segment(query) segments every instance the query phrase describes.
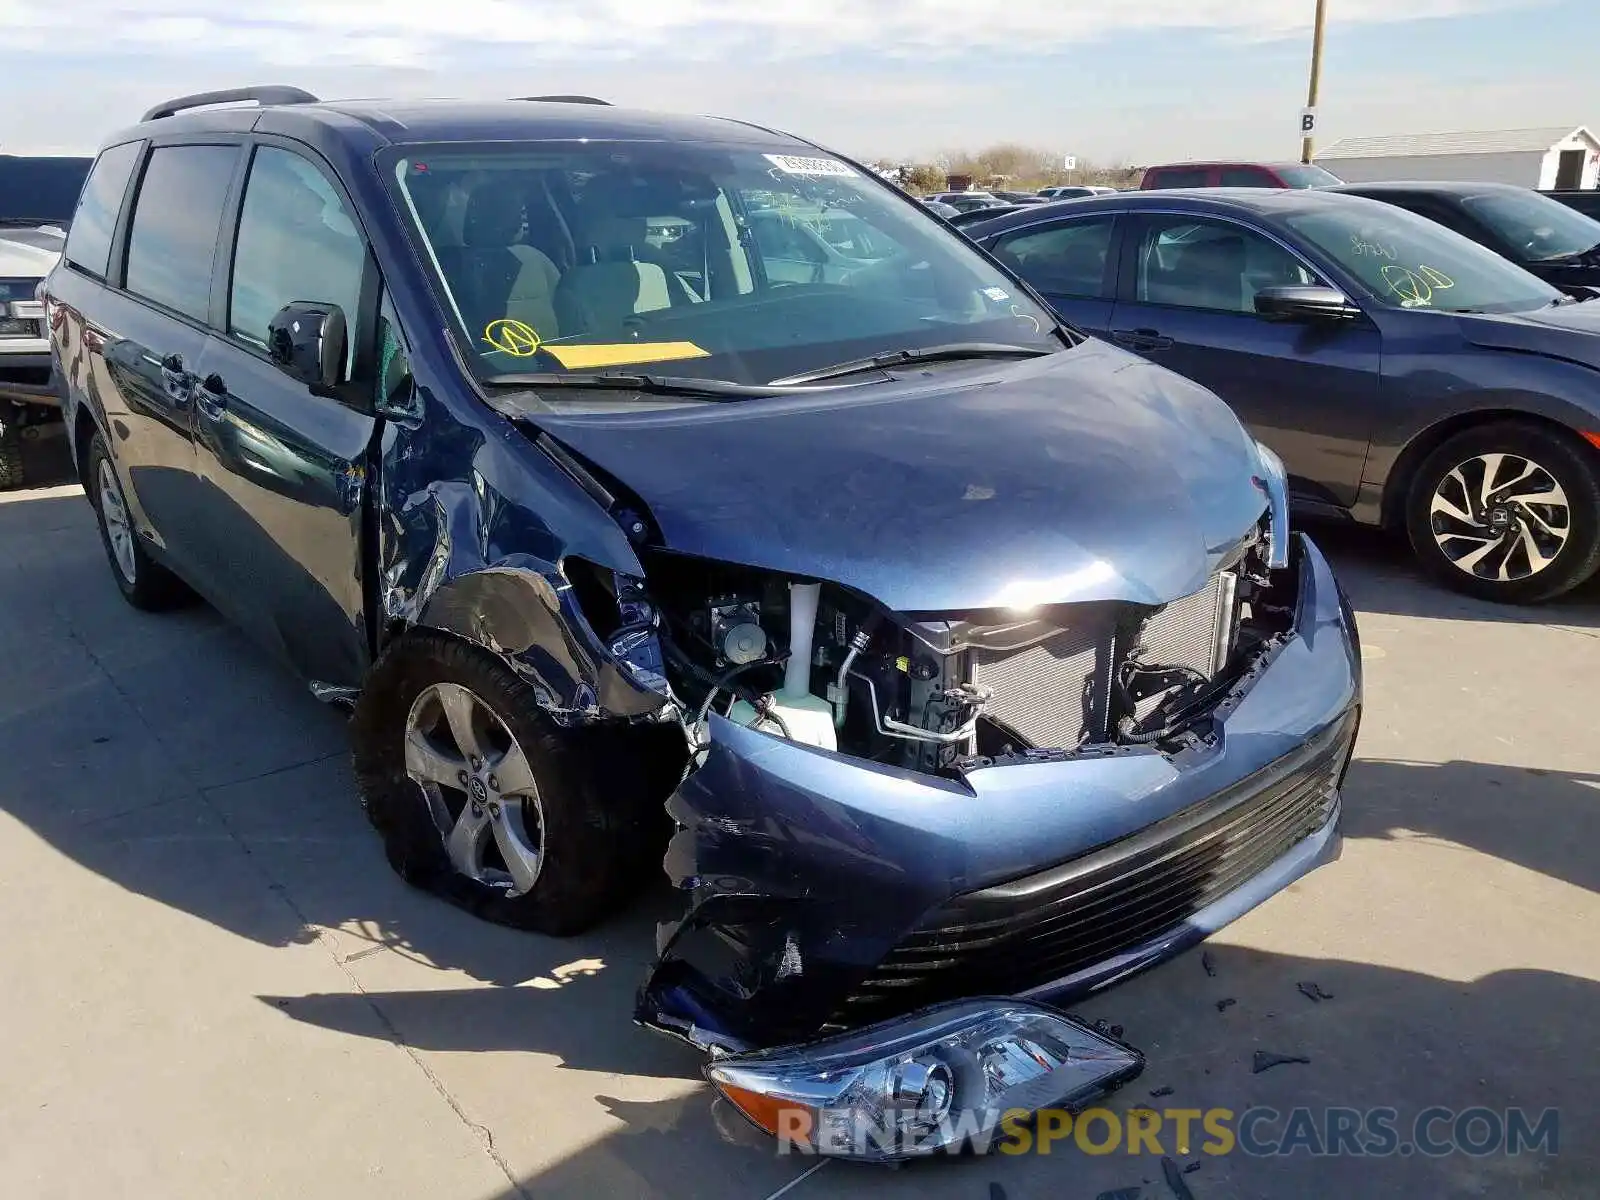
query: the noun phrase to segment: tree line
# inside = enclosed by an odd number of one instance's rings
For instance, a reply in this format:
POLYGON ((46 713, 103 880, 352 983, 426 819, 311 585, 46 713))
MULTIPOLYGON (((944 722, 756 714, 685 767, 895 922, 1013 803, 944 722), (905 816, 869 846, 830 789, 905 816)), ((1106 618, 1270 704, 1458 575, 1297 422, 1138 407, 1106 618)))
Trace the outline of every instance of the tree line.
POLYGON ((1138 184, 1143 168, 1121 164, 1100 164, 1077 158, 1071 171, 1065 169, 1065 155, 1014 143, 1000 143, 975 151, 947 151, 924 161, 906 161, 892 156, 878 159, 881 168, 909 190, 921 194, 947 190, 950 177, 971 178, 974 187, 994 186, 1019 191, 1032 191, 1049 186, 1084 185, 1130 187, 1138 184))

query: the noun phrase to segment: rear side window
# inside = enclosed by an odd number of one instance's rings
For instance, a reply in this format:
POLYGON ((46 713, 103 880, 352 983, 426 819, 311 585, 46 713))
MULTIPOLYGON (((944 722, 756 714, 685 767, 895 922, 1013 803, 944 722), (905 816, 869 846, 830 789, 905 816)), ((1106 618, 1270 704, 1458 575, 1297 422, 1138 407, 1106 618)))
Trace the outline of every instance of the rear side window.
POLYGON ((1145 189, 1165 189, 1206 187, 1209 182, 1209 170, 1204 167, 1194 169, 1163 169, 1150 172, 1144 184, 1145 189))
POLYGON ((1038 290, 1049 295, 1099 299, 1106 295, 1105 278, 1114 225, 1114 217, 1105 217, 1075 220, 1043 230, 1029 230, 1002 240, 996 245, 996 254, 1038 290))
POLYGON ((213 266, 224 204, 240 150, 236 146, 184 145, 155 148, 151 155, 135 202, 128 247, 125 285, 129 291, 200 321, 207 319, 213 266))
POLYGON ((132 142, 105 149, 98 157, 87 179, 72 222, 64 253, 68 262, 97 277, 104 277, 107 271, 112 237, 130 177, 136 165, 142 142, 132 142))
POLYGON ((1266 171, 1257 166, 1223 168, 1220 173, 1219 184, 1223 187, 1266 188, 1274 188, 1280 186, 1277 179, 1266 171))

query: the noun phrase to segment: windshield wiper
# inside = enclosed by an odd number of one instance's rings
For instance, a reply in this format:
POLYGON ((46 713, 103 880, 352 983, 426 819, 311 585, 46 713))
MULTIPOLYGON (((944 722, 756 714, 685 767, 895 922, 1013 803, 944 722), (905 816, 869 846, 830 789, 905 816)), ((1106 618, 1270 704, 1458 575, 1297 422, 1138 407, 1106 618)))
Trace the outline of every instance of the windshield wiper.
POLYGON ((1001 343, 971 342, 902 350, 838 364, 772 381, 772 386, 786 386, 801 385, 867 371, 920 362, 1010 358, 1035 358, 1057 352, 1049 349, 1001 343))
POLYGON ((545 373, 511 373, 488 376, 484 381, 487 385, 536 389, 543 388, 557 389, 629 391, 659 395, 687 396, 714 401, 731 402, 808 392, 816 389, 774 385, 742 384, 724 380, 642 374, 549 372, 545 373))

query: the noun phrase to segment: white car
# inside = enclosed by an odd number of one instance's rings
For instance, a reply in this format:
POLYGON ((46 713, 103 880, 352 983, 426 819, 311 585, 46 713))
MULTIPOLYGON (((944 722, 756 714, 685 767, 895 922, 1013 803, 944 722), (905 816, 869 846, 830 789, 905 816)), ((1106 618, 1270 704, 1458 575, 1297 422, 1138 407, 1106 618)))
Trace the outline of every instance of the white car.
POLYGON ((21 485, 21 441, 38 427, 55 422, 61 405, 52 382, 51 359, 43 305, 36 293, 41 280, 58 263, 66 232, 55 226, 0 221, 0 491, 21 485))

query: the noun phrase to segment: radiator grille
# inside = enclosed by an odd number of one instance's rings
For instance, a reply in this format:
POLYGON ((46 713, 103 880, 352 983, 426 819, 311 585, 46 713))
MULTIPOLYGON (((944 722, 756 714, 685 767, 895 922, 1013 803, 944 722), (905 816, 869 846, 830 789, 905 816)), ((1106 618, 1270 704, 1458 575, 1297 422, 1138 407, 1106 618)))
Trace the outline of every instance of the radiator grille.
POLYGON ((1331 818, 1340 776, 1355 733, 1354 717, 1310 747, 1266 768, 1224 792, 1148 828, 1063 865, 1012 883, 957 897, 928 915, 848 998, 835 1021, 852 1025, 969 994, 1016 994, 1070 976, 1176 929, 1187 917, 1250 880, 1331 818))

